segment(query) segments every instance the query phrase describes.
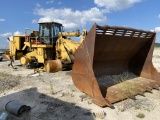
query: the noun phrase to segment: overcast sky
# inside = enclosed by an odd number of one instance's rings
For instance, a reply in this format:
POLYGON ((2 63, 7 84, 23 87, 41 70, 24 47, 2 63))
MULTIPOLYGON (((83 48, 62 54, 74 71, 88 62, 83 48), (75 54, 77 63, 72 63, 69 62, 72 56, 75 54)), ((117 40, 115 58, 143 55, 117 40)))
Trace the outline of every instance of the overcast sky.
POLYGON ((130 27, 138 29, 149 30, 153 30, 157 32, 157 37, 156 42, 160 42, 160 0, 1 0, 0 3, 0 48, 8 48, 7 37, 17 34, 24 34, 24 28, 29 28, 32 30, 38 30, 38 22, 41 21, 50 21, 50 20, 62 23, 64 26, 66 31, 71 31, 79 29, 81 31, 84 27, 89 31, 94 23, 101 25, 119 26, 130 27))

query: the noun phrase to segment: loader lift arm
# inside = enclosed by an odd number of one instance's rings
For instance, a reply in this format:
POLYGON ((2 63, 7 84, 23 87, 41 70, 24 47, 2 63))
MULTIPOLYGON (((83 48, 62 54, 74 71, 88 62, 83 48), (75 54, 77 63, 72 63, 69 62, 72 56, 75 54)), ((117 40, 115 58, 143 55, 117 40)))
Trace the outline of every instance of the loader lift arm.
POLYGON ((74 62, 74 54, 77 49, 83 41, 85 38, 87 34, 87 30, 85 29, 83 29, 81 37, 80 42, 75 42, 77 41, 72 40, 69 38, 67 37, 80 37, 80 33, 78 29, 76 32, 60 32, 59 35, 58 39, 56 43, 56 56, 57 58, 55 59, 59 59, 61 60, 63 64, 73 64, 74 62))
POLYGON ((64 66, 68 65, 72 65, 74 62, 74 54, 78 47, 79 47, 80 43, 72 40, 69 38, 67 37, 78 37, 80 36, 80 32, 78 31, 74 32, 63 32, 59 33, 59 35, 58 39, 56 43, 56 59, 60 59, 62 63, 64 66))

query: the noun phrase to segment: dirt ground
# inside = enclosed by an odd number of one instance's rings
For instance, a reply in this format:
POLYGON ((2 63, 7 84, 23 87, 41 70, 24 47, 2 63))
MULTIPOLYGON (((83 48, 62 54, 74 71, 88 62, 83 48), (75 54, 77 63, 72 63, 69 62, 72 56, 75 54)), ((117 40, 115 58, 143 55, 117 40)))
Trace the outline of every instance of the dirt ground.
MULTIPOLYGON (((144 96, 136 96, 136 100, 128 99, 114 104, 114 109, 107 107, 102 108, 92 103, 91 98, 87 95, 79 91, 74 85, 72 81, 71 75, 71 71, 62 71, 55 73, 38 73, 34 74, 34 69, 28 69, 21 67, 19 61, 15 61, 14 65, 18 69, 13 69, 10 67, 8 67, 9 61, 5 61, 0 62, 0 114, 5 111, 5 104, 12 100, 17 100, 26 105, 30 106, 31 110, 25 113, 18 117, 14 115, 10 114, 9 115, 7 120, 100 120, 98 119, 107 120, 141 120, 139 119, 148 120, 160 120, 160 90, 153 90, 152 93, 145 93, 144 96)), ((160 48, 154 49, 153 62, 159 73, 160 71, 160 48)))

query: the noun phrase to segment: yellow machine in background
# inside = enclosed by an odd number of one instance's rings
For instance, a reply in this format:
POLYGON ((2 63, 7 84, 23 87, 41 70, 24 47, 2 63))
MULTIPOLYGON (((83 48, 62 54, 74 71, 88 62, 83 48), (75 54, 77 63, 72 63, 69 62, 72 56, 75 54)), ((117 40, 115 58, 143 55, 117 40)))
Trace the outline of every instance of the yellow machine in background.
POLYGON ((17 36, 13 36, 9 38, 8 38, 10 42, 9 43, 9 51, 5 51, 5 55, 4 53, 5 57, 5 58, 9 59, 13 58, 11 59, 17 60, 21 58, 21 55, 22 57, 25 51, 22 51, 22 49, 24 45, 25 40, 25 36, 23 35, 19 35, 17 36))
MULTIPOLYGON (((24 35, 12 36, 9 43, 10 45, 9 51, 5 51, 5 57, 9 59, 17 60, 21 60, 20 61, 21 64, 26 66, 29 68, 33 67, 37 67, 39 65, 44 65, 45 70, 50 72, 54 72, 53 67, 62 69, 62 67, 72 66, 72 65, 74 61, 74 53, 81 43, 79 42, 74 41, 67 37, 77 37, 81 36, 79 31, 73 32, 63 32, 63 28, 62 24, 55 22, 43 22, 39 23, 39 24, 39 31, 32 31, 32 33, 28 34, 27 35, 27 30, 26 30, 24 35), (58 62, 56 61, 60 61, 59 64, 55 65, 58 62)), ((85 35, 84 34, 81 39, 85 39, 85 35)), ((83 33, 86 31, 85 29, 83 33)))

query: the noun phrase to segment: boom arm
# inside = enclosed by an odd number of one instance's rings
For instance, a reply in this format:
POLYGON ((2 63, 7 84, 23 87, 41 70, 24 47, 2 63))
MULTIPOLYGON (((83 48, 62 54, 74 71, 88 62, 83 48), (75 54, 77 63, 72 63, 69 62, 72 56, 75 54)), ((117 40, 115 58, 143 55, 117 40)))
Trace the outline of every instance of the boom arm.
POLYGON ((74 62, 74 54, 77 49, 83 41, 85 38, 87 34, 87 30, 85 29, 84 28, 81 36, 80 42, 77 42, 72 40, 66 37, 70 36, 71 38, 71 36, 74 37, 79 37, 80 35, 80 33, 78 29, 76 32, 60 32, 58 36, 59 36, 57 41, 56 44, 56 55, 57 59, 60 59, 61 60, 63 64, 69 64, 74 62))
POLYGON ((79 47, 80 43, 77 42, 72 40, 63 38, 64 37, 59 37, 56 43, 56 59, 60 59, 61 60, 63 64, 68 64, 73 63, 74 59, 74 54, 77 48, 79 47))

